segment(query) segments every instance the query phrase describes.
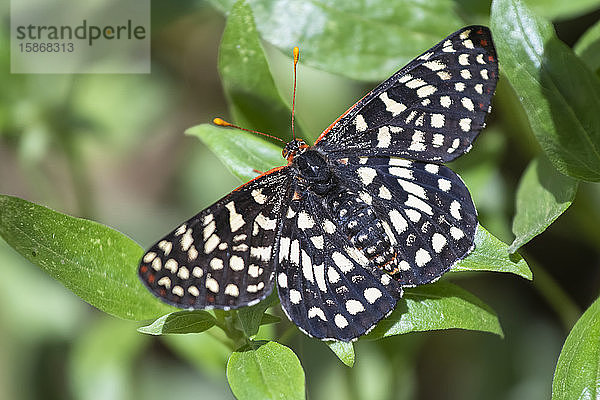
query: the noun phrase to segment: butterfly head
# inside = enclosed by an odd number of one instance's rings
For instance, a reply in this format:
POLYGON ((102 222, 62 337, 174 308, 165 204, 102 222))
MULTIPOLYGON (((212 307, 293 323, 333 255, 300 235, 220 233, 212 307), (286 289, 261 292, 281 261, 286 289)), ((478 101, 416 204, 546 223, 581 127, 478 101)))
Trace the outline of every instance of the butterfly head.
POLYGON ((289 161, 290 163, 297 154, 301 154, 309 148, 309 147, 303 140, 299 139, 294 139, 286 144, 286 145, 282 151, 282 156, 289 161))

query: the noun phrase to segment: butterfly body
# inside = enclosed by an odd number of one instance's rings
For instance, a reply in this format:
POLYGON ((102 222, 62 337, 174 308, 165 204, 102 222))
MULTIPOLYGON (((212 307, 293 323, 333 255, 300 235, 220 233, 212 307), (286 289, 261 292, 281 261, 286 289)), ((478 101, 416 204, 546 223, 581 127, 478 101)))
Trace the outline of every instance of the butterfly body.
POLYGON ((440 163, 452 160, 469 150, 488 113, 497 78, 497 61, 489 31, 486 27, 474 26, 461 29, 418 57, 360 100, 327 129, 311 147, 298 138, 289 142, 281 152, 289 164, 269 171, 243 185, 181 225, 148 250, 141 260, 139 275, 146 286, 163 301, 184 308, 235 308, 254 304, 267 296, 276 286, 284 312, 304 332, 317 338, 350 341, 366 333, 393 310, 405 287, 429 283, 439 278, 473 249, 477 222, 477 213, 467 188, 458 175, 440 163))

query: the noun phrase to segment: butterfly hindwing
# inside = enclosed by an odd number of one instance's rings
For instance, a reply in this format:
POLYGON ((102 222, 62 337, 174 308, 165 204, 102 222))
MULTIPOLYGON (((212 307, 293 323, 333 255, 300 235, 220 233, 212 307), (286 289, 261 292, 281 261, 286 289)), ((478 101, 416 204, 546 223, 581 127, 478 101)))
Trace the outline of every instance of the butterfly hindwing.
POLYGON ((372 329, 376 323, 391 312, 402 293, 400 286, 384 272, 372 267, 342 232, 326 203, 309 191, 305 192, 300 191, 298 199, 290 203, 288 211, 282 222, 282 228, 278 255, 277 284, 282 307, 290 319, 302 330, 313 337, 346 341, 352 340, 372 329))
POLYGON ((360 100, 342 117, 323 133, 315 145, 327 152, 341 154, 350 153, 362 155, 389 155, 430 162, 446 162, 454 159, 469 150, 473 141, 484 125, 484 120, 491 107, 491 99, 495 90, 498 74, 497 58, 489 29, 481 26, 470 26, 457 31, 411 62, 360 100))
POLYGON ((378 219, 387 224, 386 234, 391 235, 390 240, 398 259, 385 266, 392 271, 393 277, 403 286, 415 286, 431 282, 437 279, 472 250, 477 222, 477 213, 467 188, 458 175, 445 166, 393 157, 353 157, 339 164, 337 172, 345 182, 353 182, 359 188, 360 197, 372 206, 378 219))
POLYGON ((139 270, 140 278, 153 294, 170 304, 184 308, 234 308, 255 303, 266 297, 273 289, 274 265, 272 259, 277 235, 280 210, 290 184, 290 170, 284 167, 273 170, 242 186, 178 227, 150 248, 142 258, 139 270))

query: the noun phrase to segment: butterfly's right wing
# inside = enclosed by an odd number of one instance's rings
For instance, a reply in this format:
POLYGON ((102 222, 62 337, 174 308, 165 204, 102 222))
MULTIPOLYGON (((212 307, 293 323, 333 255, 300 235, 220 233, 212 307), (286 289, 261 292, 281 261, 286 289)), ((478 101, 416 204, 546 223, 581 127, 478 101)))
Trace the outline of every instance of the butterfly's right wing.
POLYGON ((138 272, 142 281, 152 293, 167 303, 182 308, 217 308, 228 309, 254 304, 270 294, 273 287, 274 265, 272 261, 282 204, 288 198, 292 173, 288 166, 273 169, 240 187, 178 227, 151 247, 142 258, 138 272))
POLYGON ((402 294, 402 287, 384 271, 373 266, 365 256, 352 244, 348 238, 335 223, 335 219, 320 198, 309 191, 303 192, 299 190, 282 217, 282 227, 277 256, 277 282, 281 305, 286 314, 301 330, 309 335, 320 339, 350 341, 368 332, 383 318, 390 314, 402 294))
POLYGON ((398 156, 421 161, 441 163, 453 160, 470 149, 473 141, 484 125, 484 120, 489 110, 498 77, 498 61, 489 29, 482 26, 468 26, 454 33, 412 61, 365 96, 327 129, 323 133, 314 145, 318 148, 341 158, 348 154, 367 156, 398 156))

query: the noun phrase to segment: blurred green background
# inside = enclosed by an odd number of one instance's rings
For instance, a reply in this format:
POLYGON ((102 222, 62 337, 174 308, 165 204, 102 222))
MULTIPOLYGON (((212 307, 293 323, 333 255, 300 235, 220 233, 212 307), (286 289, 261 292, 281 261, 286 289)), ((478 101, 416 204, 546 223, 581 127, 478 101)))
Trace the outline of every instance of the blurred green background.
MULTIPOLYGON (((218 46, 226 18, 208 3, 200 1, 152 2, 152 73, 147 75, 11 75, 8 47, 8 3, 2 10, 0 45, 0 193, 18 196, 72 215, 93 219, 126 233, 144 247, 239 184, 239 183, 197 139, 182 135, 185 129, 219 116, 229 117, 217 70, 218 46)), ((305 368, 309 399, 549 399, 553 372, 564 338, 581 311, 596 298, 600 284, 600 186, 582 183, 574 205, 542 235, 520 250, 531 266, 536 280, 532 283, 508 274, 459 274, 460 284, 488 303, 498 314, 506 338, 473 332, 449 331, 407 335, 356 344, 357 361, 353 369, 346 368, 325 345, 293 330, 284 335, 305 368)), ((228 350, 209 335, 180 335, 157 339, 136 333, 136 324, 111 318, 92 308, 0 241, 0 399, 94 399, 233 398, 224 376, 228 350)), ((489 124, 471 153, 453 165, 470 187, 484 227, 509 244, 513 239, 510 228, 514 207, 514 194, 518 179, 532 157, 539 152, 511 88, 501 79, 489 124)), ((375 83, 362 83, 299 65, 297 116, 314 138, 375 83)), ((291 98, 291 58, 265 42, 273 75, 284 99, 291 98)), ((600 16, 599 10, 556 22, 558 36, 571 46, 600 16)), ((463 11, 477 5, 478 12, 487 10, 479 1, 456 1, 463 11)), ((283 323, 275 326, 279 337, 290 325, 283 323)), ((270 132, 286 139, 290 132, 270 132)))

